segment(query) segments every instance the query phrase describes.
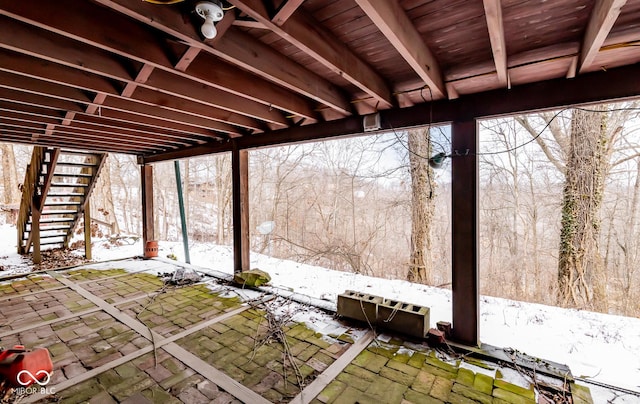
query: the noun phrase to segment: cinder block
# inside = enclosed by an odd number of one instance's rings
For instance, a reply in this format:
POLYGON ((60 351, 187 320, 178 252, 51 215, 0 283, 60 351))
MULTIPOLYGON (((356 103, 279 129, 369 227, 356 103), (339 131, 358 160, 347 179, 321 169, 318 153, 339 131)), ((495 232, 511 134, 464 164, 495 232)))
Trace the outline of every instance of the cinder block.
POLYGON ((424 338, 429 330, 430 318, 430 308, 397 301, 389 299, 385 299, 378 306, 378 311, 377 324, 382 327, 408 335, 420 338, 424 338))
POLYGON ((338 296, 337 307, 337 313, 338 315, 371 324, 375 324, 377 313, 378 304, 382 302, 382 297, 381 297, 348 290, 338 296))

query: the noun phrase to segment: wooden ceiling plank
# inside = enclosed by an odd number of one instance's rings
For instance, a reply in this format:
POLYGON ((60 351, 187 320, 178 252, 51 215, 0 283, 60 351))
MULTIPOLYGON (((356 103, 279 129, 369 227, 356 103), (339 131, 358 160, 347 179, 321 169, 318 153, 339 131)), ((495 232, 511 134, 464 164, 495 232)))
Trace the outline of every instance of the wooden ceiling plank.
POLYGON ((271 20, 276 24, 280 26, 286 22, 295 12, 302 4, 306 0, 285 0, 274 15, 271 20))
POLYGON ((396 0, 356 0, 356 2, 388 40, 419 76, 432 90, 434 97, 439 98, 446 97, 447 93, 438 62, 405 12, 396 0))
POLYGON ((392 92, 382 77, 372 68, 350 50, 343 42, 338 39, 329 31, 300 11, 292 15, 286 22, 281 25, 273 23, 265 9, 261 0, 229 0, 230 3, 256 20, 263 23, 269 29, 333 71, 340 75, 375 99, 384 108, 389 108, 393 106, 392 92))
MULTIPOLYGON (((145 137, 154 137, 165 140, 172 141, 177 144, 203 143, 211 139, 196 135, 184 136, 168 130, 159 128, 155 130, 126 122, 111 123, 111 120, 100 117, 80 114, 73 112, 68 112, 62 120, 62 125, 68 125, 72 122, 67 120, 72 114, 74 118, 73 122, 74 128, 86 128, 93 131, 106 128, 109 130, 123 130, 127 133, 134 133, 138 136, 145 137)), ((6 102, 0 101, 0 110, 3 116, 8 116, 15 120, 19 120, 27 122, 39 122, 56 125, 60 121, 60 116, 56 111, 36 108, 32 107, 23 107, 17 110, 14 105, 6 102)))
MULTIPOLYGON (((52 138, 48 137, 46 140, 34 141, 32 139, 32 133, 27 131, 12 130, 4 128, 0 124, 0 138, 6 141, 10 141, 14 143, 29 145, 39 145, 52 147, 71 148, 78 148, 77 143, 69 140, 68 137, 56 137, 52 138)), ((94 150, 103 152, 107 152, 129 154, 135 154, 144 153, 146 149, 148 153, 156 153, 163 149, 146 148, 142 150, 138 148, 131 148, 121 147, 121 145, 107 144, 98 146, 90 142, 85 142, 84 150, 94 150)))
POLYGON ((77 41, 33 27, 4 16, 0 16, 0 24, 3 28, 2 36, 0 36, 0 47, 56 63, 63 64, 88 72, 105 76, 118 80, 130 79, 130 73, 122 64, 109 56, 105 51, 89 46, 83 46, 77 41))
MULTIPOLYGON (((213 106, 224 99, 224 109, 232 112, 239 113, 282 127, 289 126, 289 122, 279 110, 284 109, 296 114, 307 107, 297 108, 285 108, 281 105, 272 105, 276 108, 264 104, 264 99, 274 96, 278 98, 286 98, 292 94, 270 83, 260 80, 255 80, 255 77, 223 62, 221 63, 210 55, 201 55, 191 63, 186 72, 195 83, 189 83, 184 80, 176 79, 174 75, 165 71, 157 70, 152 74, 147 83, 149 87, 156 88, 160 91, 213 106)), ((306 110, 306 115, 315 115, 313 109, 306 110)))
POLYGON ((0 49, 0 60, 2 60, 2 64, 0 64, 0 71, 4 71, 29 77, 36 79, 44 79, 51 82, 65 86, 69 85, 78 88, 90 91, 117 94, 117 91, 112 82, 104 78, 81 70, 71 69, 49 61, 18 53, 0 49))
POLYGON ((182 146, 186 146, 200 143, 204 143, 195 139, 178 139, 172 136, 156 133, 142 133, 128 129, 130 128, 119 126, 119 127, 100 125, 78 121, 69 122, 69 124, 60 123, 54 118, 47 118, 23 115, 18 112, 3 112, 3 119, 19 122, 36 124, 39 123, 47 123, 47 129, 51 128, 51 134, 56 126, 64 126, 69 128, 69 130, 64 129, 64 133, 69 133, 79 131, 88 135, 95 134, 99 134, 101 139, 108 136, 115 135, 109 139, 120 137, 124 139, 129 139, 130 142, 142 145, 149 143, 149 141, 159 141, 175 145, 175 147, 182 146))
MULTIPOLYGON (((168 7, 158 7, 145 2, 133 2, 126 0, 95 0, 99 3, 118 12, 149 25, 166 33, 191 46, 199 47, 208 52, 234 65, 243 67, 250 66, 254 63, 253 57, 241 59, 218 48, 234 30, 230 29, 220 38, 216 38, 214 47, 209 42, 205 43, 196 27, 189 23, 185 24, 183 17, 174 10, 168 7)), ((293 88, 300 82, 303 86, 301 92, 317 93, 316 97, 326 98, 327 105, 343 104, 348 111, 349 102, 335 86, 319 76, 314 74, 286 58, 282 58, 280 67, 274 71, 278 76, 272 76, 272 72, 264 71, 253 68, 247 69, 257 76, 252 81, 257 82, 261 80, 291 82, 289 88, 293 88), (316 86, 320 82, 319 89, 330 88, 329 92, 317 92, 316 86), (300 75, 298 80, 296 75, 300 75)), ((275 94, 268 94, 270 99, 264 99, 263 103, 312 119, 317 119, 317 114, 310 114, 314 109, 305 98, 290 92, 286 98, 275 94)), ((258 54, 260 58, 271 58, 280 54, 267 46, 258 54)), ((242 46, 251 49, 259 45, 259 41, 252 37, 248 36, 248 42, 244 42, 242 46)), ((171 69, 176 73, 180 70, 171 69)))
POLYGON ((190 103, 183 108, 196 108, 201 110, 188 111, 178 108, 181 101, 172 98, 147 100, 145 105, 141 99, 135 101, 125 98, 109 97, 104 103, 102 99, 107 94, 101 93, 97 100, 90 99, 86 93, 77 89, 10 73, 0 72, 0 87, 42 95, 88 105, 86 113, 93 113, 101 106, 141 115, 151 116, 163 120, 172 121, 227 133, 241 134, 235 127, 224 122, 231 115, 225 111, 228 116, 218 117, 219 121, 204 117, 212 114, 212 109, 183 100, 182 104, 190 103))
MULTIPOLYGON (((155 150, 178 149, 178 145, 168 145, 164 143, 159 143, 151 141, 142 141, 132 140, 123 136, 117 136, 111 135, 108 139, 105 135, 91 134, 81 131, 74 131, 73 128, 65 127, 67 129, 61 130, 57 127, 52 133, 48 133, 44 135, 37 135, 42 140, 44 136, 48 136, 52 138, 63 138, 75 141, 79 140, 83 143, 90 143, 97 145, 108 146, 114 144, 120 144, 135 147, 139 149, 155 150)), ((6 128, 11 129, 15 131, 30 132, 41 130, 39 125, 27 124, 15 124, 4 122, 0 122, 0 124, 6 128)), ((77 148, 79 143, 75 143, 77 148)))
MULTIPOLYGON (((256 40, 251 36, 238 29, 230 29, 227 33, 216 45, 216 51, 222 53, 219 57, 244 69, 256 75, 265 77, 272 82, 294 92, 302 95, 331 108, 343 115, 350 115, 353 111, 352 106, 342 90, 325 79, 307 69, 301 65, 293 62, 284 55, 274 51, 271 47, 256 40)), ((312 108, 309 112, 296 114, 309 119, 318 120, 318 113, 312 108)), ((286 108, 280 104, 282 110, 293 112, 291 108, 286 108)), ((280 106, 274 103, 274 106, 280 106)))
POLYGON ((507 53, 502 14, 501 0, 483 0, 484 7, 490 41, 496 70, 500 84, 505 87, 508 87, 507 53))
POLYGON ((8 0, 0 0, 0 14, 5 15, 12 18, 102 49, 129 57, 142 63, 149 61, 159 66, 174 69, 157 36, 150 30, 143 29, 132 21, 119 16, 106 8, 96 7, 90 2, 79 2, 71 0, 58 0, 54 2, 43 0, 31 0, 27 2, 19 2, 8 0), (97 22, 111 21, 107 24, 97 22))
POLYGON ((190 115, 157 105, 145 105, 122 98, 109 97, 103 105, 103 108, 113 109, 121 112, 125 112, 129 114, 146 116, 166 121, 185 124, 226 133, 238 133, 237 129, 230 125, 196 116, 190 115))
POLYGON ((618 17, 623 6, 626 4, 627 0, 597 0, 593 9, 585 32, 581 50, 579 66, 578 72, 582 72, 589 67, 590 67, 618 17))
MULTIPOLYGON (((0 23, 7 23, 8 31, 12 33, 22 30, 21 34, 26 35, 27 41, 21 41, 14 35, 0 36, 0 46, 22 54, 74 68, 73 70, 67 70, 64 77, 74 78, 73 72, 77 69, 122 82, 131 83, 130 73, 118 64, 114 64, 108 55, 91 47, 78 47, 78 43, 62 37, 58 37, 58 41, 50 41, 47 35, 35 36, 21 24, 5 17, 0 17, 0 23), (39 37, 46 42, 47 46, 37 46, 39 37), (76 48, 85 50, 79 52, 76 48)), ((234 89, 233 94, 222 90, 224 83, 208 83, 206 79, 207 71, 194 82, 189 75, 183 74, 181 78, 160 69, 155 70, 164 73, 165 81, 157 81, 153 84, 161 90, 164 84, 180 88, 182 91, 172 94, 218 108, 244 115, 284 127, 288 126, 288 121, 277 111, 272 110, 263 102, 253 101, 240 95, 239 89, 234 89), (197 93, 202 94, 202 82, 217 86, 217 88, 208 88, 209 94, 198 98, 191 94, 197 93)), ((103 81, 103 85, 99 84, 98 80, 93 80, 94 85, 100 86, 91 90, 117 94, 112 85, 103 81)), ((87 77, 79 76, 73 83, 80 87, 87 77)), ((47 72, 41 76, 51 76, 53 72, 47 72)), ((254 99, 265 92, 258 92, 254 99)), ((246 84, 243 90, 248 91, 246 84)), ((55 65, 46 65, 51 68, 55 65)), ((256 82, 249 79, 250 83, 256 82)))
POLYGON ((180 113, 215 122, 218 127, 226 132, 240 135, 244 134, 248 131, 262 132, 265 127, 261 123, 250 117, 199 103, 182 98, 175 97, 143 87, 139 87, 136 91, 135 98, 117 97, 127 100, 169 110, 180 113))
MULTIPOLYGON (((217 138, 216 134, 210 130, 198 127, 141 115, 131 115, 125 111, 104 109, 98 118, 121 123, 140 125, 144 125, 154 130, 173 130, 186 139, 196 136, 206 139, 217 138)), ((40 95, 2 88, 0 86, 0 103, 5 103, 15 108, 26 109, 34 108, 43 109, 59 112, 60 111, 74 111, 78 113, 75 119, 80 119, 79 116, 84 114, 84 108, 73 102, 48 97, 40 95)))

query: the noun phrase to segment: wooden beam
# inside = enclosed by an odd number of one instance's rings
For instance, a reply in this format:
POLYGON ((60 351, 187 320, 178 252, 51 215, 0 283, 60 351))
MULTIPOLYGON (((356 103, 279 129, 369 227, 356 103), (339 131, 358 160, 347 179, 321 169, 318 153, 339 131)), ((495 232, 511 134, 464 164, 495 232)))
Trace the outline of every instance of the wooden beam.
MULTIPOLYGON (((220 38, 216 38, 211 43, 203 41, 198 29, 191 24, 185 24, 182 15, 170 7, 157 7, 145 2, 132 2, 128 0, 96 0, 105 6, 171 35, 189 45, 198 47, 233 65, 242 67, 255 75, 251 84, 267 81, 272 82, 283 82, 288 84, 287 88, 299 88, 299 93, 311 93, 329 106, 341 106, 345 112, 351 110, 348 100, 337 87, 322 77, 311 72, 300 65, 285 57, 270 47, 263 44, 249 35, 242 35, 241 50, 229 51, 230 43, 238 43, 237 30, 232 27, 220 38), (277 63, 279 65, 266 69, 255 62, 261 58, 277 63)), ((265 94, 269 99, 263 100, 267 104, 308 118, 317 119, 317 114, 307 115, 314 109, 307 100, 294 93, 288 93, 288 97, 282 98, 279 93, 265 94)), ((265 86, 269 83, 261 83, 265 86)))
POLYGON ((91 236, 91 224, 90 207, 90 203, 87 202, 85 205, 83 215, 84 213, 84 227, 85 259, 90 260, 92 259, 91 236))
MULTIPOLYGON (((40 264, 42 261, 41 253, 40 234, 40 223, 41 213, 35 203, 32 206, 32 214, 30 237, 32 241, 32 245, 33 251, 32 256, 32 260, 34 264, 40 264)), ((26 245, 29 246, 29 244, 26 245)))
POLYGON ((279 8, 276 13, 271 20, 276 24, 280 26, 286 22, 294 13, 301 5, 305 0, 285 0, 279 8))
MULTIPOLYGON (((139 82, 142 87, 198 102, 217 108, 262 120, 285 128, 289 123, 279 111, 269 106, 274 100, 268 96, 266 100, 259 98, 266 94, 289 100, 287 106, 293 108, 293 103, 302 103, 303 98, 297 99, 289 93, 272 84, 264 86, 262 81, 256 81, 254 77, 225 63, 217 62, 210 57, 201 64, 203 68, 187 73, 165 69, 156 69, 148 81, 148 85, 139 82), (229 76, 237 78, 233 81, 224 80, 229 76), (242 91, 251 92, 250 96, 244 96, 242 91), (229 83, 236 85, 229 89, 225 86, 229 83), (211 65, 217 66, 213 75, 211 65)), ((99 76, 126 83, 131 81, 130 72, 112 60, 110 55, 93 47, 86 47, 78 49, 77 42, 63 37, 38 30, 4 17, 0 17, 0 24, 6 24, 7 30, 12 34, 0 36, 0 46, 14 51, 7 60, 22 56, 21 64, 11 62, 11 66, 23 66, 23 70, 39 69, 32 74, 60 64, 74 69, 63 70, 58 67, 54 77, 54 72, 48 72, 45 77, 49 76, 61 83, 71 83, 79 87, 92 82, 91 86, 102 85, 91 90, 112 94, 119 94, 112 84, 105 80, 101 82, 94 78, 99 76), (19 53, 56 63, 52 65, 45 62, 27 58, 19 53), (83 75, 80 71, 96 75, 83 75)), ((305 112, 315 116, 310 106, 305 112)))
POLYGON ((446 97, 447 93, 438 62, 407 15, 404 10, 396 0, 355 0, 360 7, 367 15, 424 82, 430 87, 435 98, 446 97))
MULTIPOLYGON (((447 124, 454 121, 463 122, 472 119, 490 118, 509 115, 562 108, 572 106, 635 99, 640 98, 640 81, 631 79, 640 76, 640 64, 580 75, 571 80, 562 78, 481 93, 461 96, 454 100, 441 100, 430 103, 418 104, 412 107, 380 111, 381 119, 381 130, 376 133, 429 124, 436 125, 447 124)), ((259 136, 244 137, 234 140, 240 149, 265 147, 289 143, 306 142, 324 139, 344 137, 364 134, 362 116, 353 116, 338 120, 268 132, 259 136)), ((220 143, 216 145, 204 145, 153 156, 145 157, 145 161, 152 162, 230 151, 229 143, 220 143)))
MULTIPOLYGON (((229 30, 223 39, 216 44, 216 50, 224 54, 221 58, 237 65, 257 75, 265 77, 277 84, 327 106, 343 115, 349 115, 354 111, 344 91, 320 76, 310 71, 300 64, 294 63, 284 55, 274 51, 271 47, 261 42, 255 41, 252 36, 236 28, 229 30)), ((318 119, 317 113, 310 116, 299 113, 298 115, 312 119, 318 119)))
POLYGON ((207 110, 203 105, 189 104, 181 104, 179 100, 168 97, 160 98, 154 98, 154 94, 149 90, 141 91, 137 102, 127 98, 110 97, 105 100, 101 99, 107 95, 102 93, 94 98, 90 98, 85 91, 67 86, 12 73, 0 72, 0 87, 41 95, 88 105, 90 112, 99 107, 113 109, 132 114, 147 116, 178 123, 196 126, 201 128, 217 130, 224 133, 242 134, 239 129, 224 122, 230 115, 225 110, 224 115, 216 114, 216 110, 207 110), (214 119, 205 116, 209 112, 209 116, 216 115, 214 119))
POLYGON ((184 72, 195 58, 200 52, 202 48, 190 46, 180 58, 176 64, 174 69, 184 72))
POLYGON ((4 112, 2 115, 2 122, 6 125, 18 128, 29 129, 34 129, 43 123, 52 130, 43 136, 51 136, 55 134, 95 141, 104 144, 108 144, 115 141, 119 142, 123 142, 128 145, 151 149, 155 148, 159 150, 166 149, 176 149, 180 147, 193 146, 199 142, 179 140, 169 136, 161 135, 153 135, 149 133, 142 135, 138 132, 131 132, 121 127, 106 128, 102 125, 88 124, 82 121, 74 122, 68 125, 64 125, 59 123, 56 118, 45 115, 40 115, 36 116, 23 114, 19 111, 8 111, 4 108, 0 108, 4 112))
POLYGON ((202 143, 215 137, 212 131, 172 122, 141 116, 136 116, 123 112, 111 110, 103 110, 100 116, 90 115, 85 114, 78 104, 71 102, 50 98, 40 95, 32 94, 8 89, 0 88, 0 106, 9 111, 14 111, 22 113, 28 113, 61 116, 60 111, 66 111, 73 110, 78 113, 75 119, 79 119, 101 125, 130 126, 168 135, 177 139, 189 140, 198 143, 202 143))
MULTIPOLYGON (((30 7, 40 9, 37 14, 16 6, 4 7, 4 0, 0 0, 0 13, 32 25, 121 56, 128 59, 179 75, 188 79, 193 79, 190 75, 174 68, 158 38, 153 32, 123 16, 105 8, 97 7, 98 11, 88 3, 66 3, 70 0, 62 0, 53 7, 49 1, 37 4, 43 0, 34 0, 30 7), (94 26, 101 26, 105 24, 88 24, 94 20, 111 21, 119 29, 106 31, 102 28, 95 30, 94 26), (49 8, 53 8, 52 15, 58 15, 58 9, 66 9, 64 21, 48 17, 49 8)), ((271 88, 279 90, 279 92, 268 93, 250 92, 251 84, 265 81, 253 76, 251 80, 246 81, 244 94, 250 94, 254 97, 264 96, 262 108, 275 107, 282 104, 302 115, 310 113, 315 117, 314 108, 302 97, 288 92, 285 98, 281 95, 283 90, 272 84, 271 88)), ((20 42, 21 37, 10 36, 13 50, 25 47, 14 42, 20 42)), ((229 97, 222 96, 217 98, 223 105, 229 97)), ((200 47, 207 46, 199 41, 192 40, 200 47)), ((73 47, 77 47, 79 43, 74 41, 73 47)), ((271 83, 260 83, 266 87, 271 83)), ((224 83, 217 83, 220 87, 224 87, 224 83)), ((247 74, 239 71, 240 76, 247 74)), ((39 40, 36 35, 34 41, 39 40)), ((182 18, 178 13, 176 17, 182 18)), ((186 26, 182 21, 181 26, 186 26)))
MULTIPOLYGON (((100 133, 111 133, 129 134, 134 135, 139 138, 148 137, 153 137, 159 140, 171 141, 178 145, 186 146, 192 144, 204 143, 211 138, 204 139, 194 135, 187 137, 178 137, 172 131, 158 129, 154 130, 140 125, 130 124, 125 122, 114 124, 111 120, 95 116, 72 113, 66 114, 61 124, 63 126, 73 126, 73 128, 85 131, 100 133), (66 117, 70 114, 74 114, 74 120, 66 124, 66 117)), ((23 122, 52 124, 57 125, 60 119, 59 114, 55 111, 33 107, 24 107, 18 108, 4 101, 0 101, 0 109, 3 117, 23 122)))
POLYGON ((452 218, 452 314, 453 326, 452 337, 455 341, 475 347, 479 346, 479 302, 478 253, 478 212, 479 160, 477 155, 478 149, 478 125, 475 120, 452 123, 452 150, 454 155, 451 159, 452 191, 452 211, 456 212, 452 218))
POLYGON ((232 154, 232 194, 234 257, 234 272, 239 273, 250 269, 250 242, 249 219, 249 193, 248 184, 249 180, 248 171, 248 151, 233 147, 231 152, 232 154))
POLYGON ((141 148, 122 146, 112 142, 105 145, 97 145, 91 142, 80 139, 74 139, 67 136, 58 136, 54 133, 51 137, 42 137, 34 139, 31 131, 22 131, 9 129, 0 124, 0 129, 2 132, 2 139, 9 142, 33 146, 37 145, 49 147, 78 148, 80 142, 82 148, 88 151, 92 151, 129 154, 139 155, 140 153, 149 154, 164 152, 165 150, 150 148, 141 148))
POLYGON ((390 89, 381 76, 355 54, 341 41, 310 17, 300 11, 291 16, 287 21, 280 26, 272 22, 261 0, 229 0, 230 3, 256 20, 262 23, 269 29, 301 50, 372 97, 385 109, 393 106, 393 100, 390 89))
POLYGON ((500 84, 504 87, 508 86, 507 56, 506 45, 503 23, 502 15, 501 0, 483 0, 488 31, 496 70, 500 84))
POLYGON ((597 0, 591 14, 582 44, 578 71, 581 72, 590 67, 618 17, 622 7, 626 4, 627 0, 597 0))
POLYGON ((147 241, 155 241, 154 217, 153 196, 153 166, 144 163, 141 167, 142 213, 143 248, 146 248, 147 241))

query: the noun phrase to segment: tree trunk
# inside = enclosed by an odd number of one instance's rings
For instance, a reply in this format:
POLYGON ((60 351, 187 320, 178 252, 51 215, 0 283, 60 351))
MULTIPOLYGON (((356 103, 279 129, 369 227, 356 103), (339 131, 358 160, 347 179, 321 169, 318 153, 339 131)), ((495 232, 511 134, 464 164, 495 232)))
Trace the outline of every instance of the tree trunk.
POLYGON ((90 199, 91 211, 94 215, 94 218, 98 218, 103 221, 110 224, 109 229, 109 235, 118 234, 120 233, 117 217, 113 200, 111 173, 111 158, 107 156, 107 160, 102 168, 99 179, 98 179, 92 196, 90 199))
POLYGON ((231 201, 231 159, 229 154, 222 154, 215 157, 215 177, 216 199, 216 209, 217 243, 223 245, 227 243, 228 232, 226 230, 228 221, 230 217, 228 214, 231 201))
POLYGON ((599 248, 600 219, 599 214, 603 196, 604 182, 608 169, 607 142, 607 113, 597 113, 574 109, 572 118, 569 151, 566 167, 566 179, 563 196, 558 274, 558 302, 561 306, 583 308, 607 312, 606 274, 599 248))
POLYGON ((412 217, 410 261, 407 276, 407 280, 411 282, 433 285, 431 250, 431 236, 430 231, 434 213, 434 193, 435 183, 433 179, 433 173, 428 160, 431 153, 429 129, 417 129, 408 132, 408 142, 412 195, 412 217))
POLYGON ((2 169, 4 193, 4 204, 7 205, 6 209, 6 223, 16 224, 17 216, 20 202, 20 193, 18 187, 18 182, 15 157, 12 144, 4 143, 0 143, 0 148, 2 163, 2 169))

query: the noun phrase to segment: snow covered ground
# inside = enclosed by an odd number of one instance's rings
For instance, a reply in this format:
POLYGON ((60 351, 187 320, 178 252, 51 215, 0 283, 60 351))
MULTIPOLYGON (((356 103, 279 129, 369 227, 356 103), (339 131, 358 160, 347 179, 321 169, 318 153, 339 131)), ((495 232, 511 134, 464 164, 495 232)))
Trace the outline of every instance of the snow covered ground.
MULTIPOLYGON (((568 365, 574 376, 640 392, 640 319, 565 309, 498 298, 481 296, 480 330, 482 342, 499 347, 509 347, 533 356, 568 365)), ((355 290, 430 307, 432 327, 438 321, 451 321, 451 291, 401 281, 382 279, 335 271, 251 253, 251 266, 267 271, 272 277, 272 285, 301 294, 332 302, 336 301, 337 295, 347 290, 355 290)), ((233 266, 232 247, 193 243, 190 250, 191 264, 231 274, 233 266)), ((21 265, 24 270, 30 270, 28 263, 16 254, 15 242, 16 238, 15 227, 1 225, 0 230, 0 266, 21 265)), ((97 242, 93 250, 94 260, 99 261, 141 255, 143 248, 140 241, 116 248, 106 248, 106 243, 97 242)), ((616 393, 588 385, 594 395, 595 401, 605 403, 614 398, 616 403, 640 402, 640 397, 616 393)), ((175 254, 179 261, 185 261, 181 243, 160 242, 159 257, 175 254)), ((6 271, 0 271, 0 276, 7 275, 6 271)))

